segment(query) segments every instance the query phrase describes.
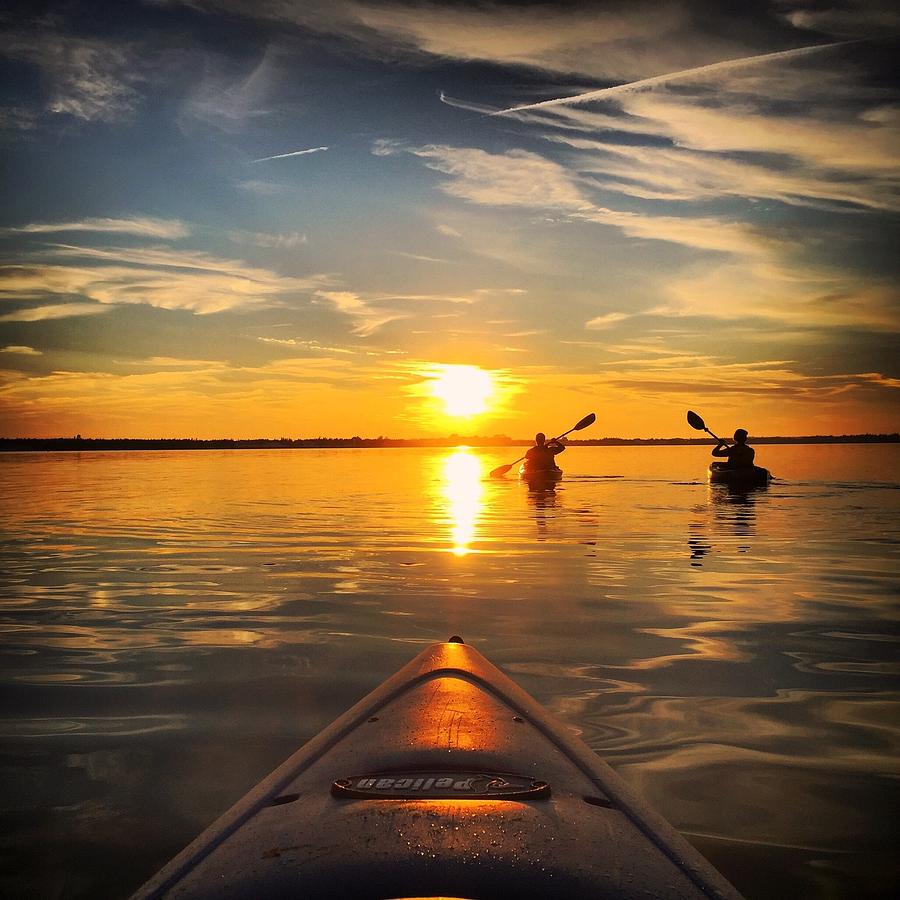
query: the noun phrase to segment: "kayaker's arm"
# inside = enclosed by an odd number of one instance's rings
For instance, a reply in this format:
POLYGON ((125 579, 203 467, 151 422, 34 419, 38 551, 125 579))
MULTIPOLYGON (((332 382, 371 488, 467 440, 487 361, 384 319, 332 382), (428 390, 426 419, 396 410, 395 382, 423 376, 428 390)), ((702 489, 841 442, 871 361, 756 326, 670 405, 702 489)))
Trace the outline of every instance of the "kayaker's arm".
POLYGON ((548 442, 545 446, 552 452, 554 456, 565 451, 566 448, 564 440, 560 439, 555 439, 548 442))
POLYGON ((718 444, 712 449, 711 454, 716 457, 729 457, 729 453, 730 447, 726 441, 720 440, 718 444))

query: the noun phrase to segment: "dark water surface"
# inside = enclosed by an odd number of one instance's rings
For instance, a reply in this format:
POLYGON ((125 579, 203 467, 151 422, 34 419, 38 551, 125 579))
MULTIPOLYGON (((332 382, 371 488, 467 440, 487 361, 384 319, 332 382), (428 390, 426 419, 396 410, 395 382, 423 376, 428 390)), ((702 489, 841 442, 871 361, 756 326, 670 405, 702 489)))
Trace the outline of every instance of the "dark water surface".
POLYGON ((43 898, 123 898, 287 755, 429 643, 458 632, 567 722, 751 898, 853 898, 897 896, 898 548, 900 544, 900 448, 896 445, 762 446, 757 457, 783 479, 744 496, 705 485, 705 450, 697 447, 573 448, 563 458, 568 476, 555 492, 533 493, 513 479, 492 483, 485 474, 511 454, 492 450, 368 450, 11 454, 0 456, 0 624, 3 628, 0 781, 0 896, 43 898))

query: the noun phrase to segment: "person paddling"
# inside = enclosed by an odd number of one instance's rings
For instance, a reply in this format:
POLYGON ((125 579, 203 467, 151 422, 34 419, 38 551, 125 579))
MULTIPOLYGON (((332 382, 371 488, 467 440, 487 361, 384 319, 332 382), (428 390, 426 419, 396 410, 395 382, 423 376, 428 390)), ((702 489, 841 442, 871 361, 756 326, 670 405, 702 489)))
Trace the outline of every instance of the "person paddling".
POLYGON ((540 470, 548 470, 556 468, 555 456, 565 451, 565 446, 562 439, 552 439, 548 442, 544 433, 537 433, 535 437, 535 445, 525 453, 525 464, 526 468, 533 471, 540 470))
POLYGON ((748 468, 754 466, 755 450, 747 444, 748 433, 745 429, 739 428, 734 433, 734 444, 730 445, 722 438, 711 452, 713 456, 727 458, 726 465, 730 468, 748 468))

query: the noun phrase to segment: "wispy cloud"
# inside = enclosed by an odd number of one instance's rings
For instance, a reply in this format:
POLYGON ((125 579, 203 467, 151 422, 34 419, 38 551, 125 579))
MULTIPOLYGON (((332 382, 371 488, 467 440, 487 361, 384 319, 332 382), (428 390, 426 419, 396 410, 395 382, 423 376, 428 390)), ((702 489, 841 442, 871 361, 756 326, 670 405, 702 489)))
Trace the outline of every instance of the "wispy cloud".
POLYGON ((38 66, 45 74, 49 82, 50 92, 45 108, 48 113, 65 114, 84 121, 114 122, 130 117, 142 99, 135 87, 145 79, 141 54, 131 45, 98 38, 87 38, 45 27, 39 30, 7 33, 1 52, 8 58, 38 66))
POLYGON ((630 366, 628 372, 599 379, 597 384, 645 397, 663 397, 674 403, 679 395, 729 396, 731 405, 741 399, 777 398, 784 401, 805 400, 818 402, 841 398, 848 393, 865 389, 900 390, 900 380, 874 372, 843 372, 824 375, 803 373, 791 360, 753 363, 727 363, 722 360, 687 359, 667 361, 660 365, 630 366))
POLYGON ((862 173, 841 172, 836 168, 765 165, 744 159, 738 160, 710 150, 695 151, 686 147, 630 146, 566 135, 548 134, 547 139, 579 151, 579 156, 571 161, 582 174, 597 175, 596 187, 643 200, 683 201, 694 202, 726 197, 769 199, 792 205, 821 207, 836 211, 853 207, 887 210, 900 208, 900 196, 892 187, 889 176, 882 178, 874 174, 864 178, 862 173))
POLYGON ((239 190, 265 197, 269 197, 281 195, 286 191, 292 190, 290 186, 280 183, 263 179, 248 179, 234 183, 239 190))
POLYGON ((796 266, 785 267, 762 261, 734 260, 717 266, 688 269, 670 280, 664 292, 664 302, 648 312, 653 314, 680 317, 698 316, 724 320, 732 320, 753 316, 803 327, 849 327, 899 333, 900 292, 893 283, 873 278, 855 277, 851 274, 796 266))
MULTIPOLYGON (((35 264, 6 266, 0 269, 0 295, 8 299, 42 299, 53 295, 78 296, 103 304, 144 304, 160 308, 189 310, 199 314, 209 314, 232 310, 258 309, 282 304, 288 295, 309 293, 330 283, 330 276, 318 274, 303 278, 283 276, 261 267, 196 251, 178 250, 167 247, 133 248, 54 245, 35 264)), ((68 304, 58 308, 63 311, 73 305, 68 304)), ((100 312, 89 305, 90 312, 100 312)))
POLYGON ((0 132, 29 132, 36 128, 38 121, 38 114, 33 110, 20 105, 11 105, 9 106, 0 106, 0 132))
POLYGON ((302 156, 329 150, 328 146, 317 147, 293 151, 285 153, 255 159, 250 162, 257 163, 267 161, 302 156))
POLYGON ((407 152, 424 159, 427 166, 451 177, 440 186, 446 193, 480 205, 555 210, 566 214, 574 220, 589 221, 621 229, 626 234, 644 239, 665 241, 703 250, 759 256, 768 253, 767 238, 757 230, 741 222, 729 222, 713 216, 686 217, 649 215, 626 211, 619 211, 596 205, 584 192, 585 184, 561 164, 530 151, 512 150, 498 154, 474 148, 429 145, 408 148, 407 152))
MULTIPOLYGON (((472 304, 474 299, 466 295, 428 294, 405 294, 368 292, 364 293, 346 290, 321 290, 315 295, 327 301, 340 313, 350 316, 355 322, 352 332, 362 337, 368 337, 383 326, 395 321, 410 318, 417 313, 418 306, 437 307, 450 304, 472 304)), ((429 315, 436 317, 434 311, 429 308, 429 315)))
POLYGON ((834 0, 826 5, 821 5, 804 0, 796 0, 784 14, 785 19, 796 28, 848 37, 867 37, 900 31, 900 12, 893 3, 876 0, 865 2, 858 0, 834 0))
POLYGON ((591 209, 593 205, 583 194, 563 166, 534 153, 523 150, 512 150, 498 154, 475 148, 465 148, 442 145, 427 145, 409 148, 408 152, 425 160, 428 167, 452 177, 441 186, 445 192, 478 204, 563 209, 573 211, 591 209))
POLYGON ((394 251, 387 251, 392 255, 398 256, 419 261, 433 263, 447 263, 449 260, 403 251, 392 250, 394 251))
POLYGON ((31 356, 38 356, 43 355, 41 351, 35 349, 29 346, 17 345, 9 345, 0 349, 0 353, 4 353, 16 355, 31 356))
POLYGON ((216 361, 177 359, 141 360, 125 374, 102 371, 58 371, 25 379, 19 372, 0 370, 0 433, 28 431, 48 435, 85 431, 88 420, 97 436, 165 437, 175 435, 196 435, 206 437, 256 437, 260 435, 296 434, 298 428, 321 428, 321 433, 348 434, 343 416, 349 399, 359 400, 352 424, 359 434, 373 435, 383 432, 384 422, 409 407, 409 399, 397 386, 410 380, 406 370, 364 353, 357 359, 304 352, 292 357, 281 357, 261 366, 232 366, 216 361), (392 386, 392 408, 367 403, 373 383, 392 386), (317 410, 314 426, 304 414, 298 420, 298 410, 317 410))
POLYGON ((263 343, 293 349, 299 349, 316 352, 335 353, 352 355, 358 351, 344 347, 325 345, 316 340, 312 340, 285 338, 257 337, 257 340, 263 343))
POLYGON ((618 312, 611 312, 593 318, 585 323, 585 327, 592 330, 597 330, 606 329, 616 324, 631 318, 630 314, 618 312))
POLYGON ((186 224, 178 220, 169 220, 146 217, 118 218, 89 217, 81 220, 50 223, 33 223, 0 229, 0 234, 46 234, 66 232, 89 232, 126 234, 150 238, 177 239, 189 236, 192 231, 186 224))
POLYGON ((350 291, 320 291, 315 292, 317 296, 330 302, 337 311, 349 316, 356 321, 352 329, 353 333, 366 338, 385 325, 404 316, 396 312, 382 309, 372 306, 357 293, 350 291))
MULTIPOLYGON (((627 65, 639 51, 634 47, 654 29, 667 34, 675 31, 688 17, 676 2, 658 5, 649 16, 649 4, 640 1, 614 10, 599 7, 563 8, 550 2, 525 5, 494 3, 464 5, 435 2, 375 2, 371 0, 333 0, 326 4, 283 3, 277 0, 191 0, 199 8, 277 22, 282 27, 294 26, 339 35, 356 43, 358 49, 377 58, 420 57, 424 54, 467 61, 478 60, 561 71, 595 71, 605 50, 619 62, 627 65)), ((633 71, 633 60, 625 71, 633 71)))
POLYGON ((237 230, 229 232, 229 239, 238 244, 247 244, 266 249, 293 249, 308 243, 307 234, 295 231, 279 233, 242 231, 237 230))
POLYGON ((186 98, 179 117, 179 125, 188 133, 200 125, 216 129, 227 134, 238 134, 254 122, 268 121, 275 111, 272 95, 277 85, 283 82, 284 76, 281 66, 281 55, 276 45, 269 45, 248 67, 244 64, 238 67, 226 56, 207 54, 203 57, 202 73, 186 98))
POLYGON ((0 322, 35 322, 85 316, 102 314, 110 311, 114 307, 98 304, 71 302, 73 303, 47 305, 20 310, 0 316, 0 322))

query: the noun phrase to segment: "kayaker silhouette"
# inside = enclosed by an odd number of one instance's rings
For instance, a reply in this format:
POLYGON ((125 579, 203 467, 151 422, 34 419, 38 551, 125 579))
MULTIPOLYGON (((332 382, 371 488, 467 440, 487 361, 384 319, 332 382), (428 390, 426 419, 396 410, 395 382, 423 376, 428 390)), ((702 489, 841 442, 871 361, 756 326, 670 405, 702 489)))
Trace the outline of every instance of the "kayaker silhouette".
POLYGON ((744 429, 739 428, 733 433, 734 444, 730 445, 722 438, 711 452, 712 456, 728 458, 726 465, 730 468, 748 468, 754 465, 755 450, 747 444, 748 432, 744 429))
POLYGON ((565 446, 561 439, 553 439, 548 442, 544 433, 538 432, 535 437, 535 445, 525 453, 525 468, 532 471, 543 470, 550 470, 556 468, 555 456, 565 451, 565 446))

